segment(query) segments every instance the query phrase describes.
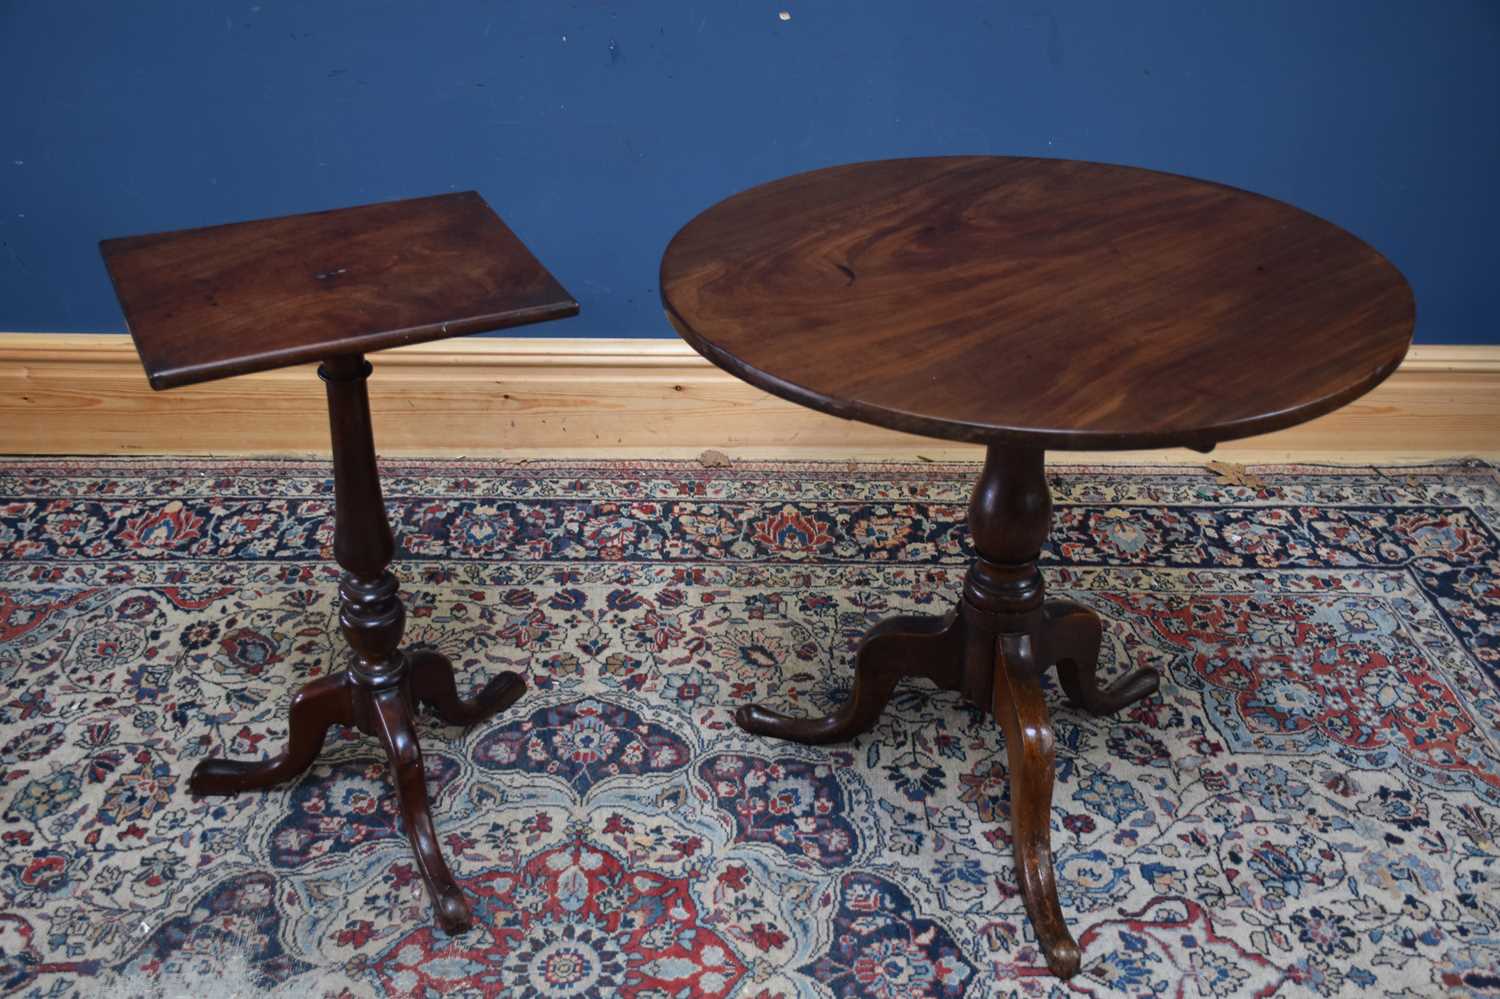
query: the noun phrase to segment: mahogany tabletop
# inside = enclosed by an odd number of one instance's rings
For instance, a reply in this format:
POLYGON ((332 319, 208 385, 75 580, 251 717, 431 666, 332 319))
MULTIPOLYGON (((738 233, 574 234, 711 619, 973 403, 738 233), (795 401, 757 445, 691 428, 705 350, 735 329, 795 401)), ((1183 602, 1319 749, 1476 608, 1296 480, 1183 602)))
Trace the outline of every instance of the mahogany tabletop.
POLYGON ((256 221, 106 240, 100 248, 152 387, 159 389, 350 354, 551 320, 577 314, 578 305, 477 193, 471 191, 256 221))
POLYGON ((1278 429, 1327 413, 1372 388, 1396 368, 1409 346, 1415 319, 1414 297, 1403 275, 1374 248, 1329 222, 1279 201, 1223 185, 1143 169, 1065 160, 994 157, 942 157, 858 163, 813 171, 752 188, 707 209, 678 231, 661 260, 660 292, 668 317, 683 338, 714 363, 756 386, 815 409, 916 434, 964 441, 1071 449, 1197 447, 1278 429))

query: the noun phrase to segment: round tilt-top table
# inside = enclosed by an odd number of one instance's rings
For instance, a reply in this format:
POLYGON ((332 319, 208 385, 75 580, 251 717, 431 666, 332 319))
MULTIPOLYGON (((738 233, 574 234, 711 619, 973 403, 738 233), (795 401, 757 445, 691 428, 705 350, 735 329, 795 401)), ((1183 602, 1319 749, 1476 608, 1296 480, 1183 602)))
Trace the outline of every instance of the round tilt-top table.
POLYGON ((986 445, 986 458, 967 511, 975 553, 956 608, 945 617, 899 616, 875 625, 857 648, 854 692, 838 713, 819 719, 792 718, 750 704, 736 718, 746 731, 807 743, 841 741, 872 728, 900 677, 922 676, 991 712, 1003 731, 1008 755, 1015 866, 1025 904, 1050 969, 1063 978, 1078 972, 1081 957, 1060 909, 1049 844, 1055 743, 1038 676, 1054 665, 1069 703, 1100 716, 1155 692, 1156 673, 1140 668, 1103 687, 1095 678, 1103 625, 1091 608, 1047 596, 1037 561, 1051 522, 1043 451, 1185 447, 1207 451, 1220 441, 1277 430, 1324 414, 1362 395, 1396 369, 1410 344, 1415 312, 1409 284, 1382 255, 1349 232, 1285 203, 1223 185, 1136 168, 1063 160, 998 157, 942 157, 851 164, 793 176, 734 195, 695 217, 671 241, 661 262, 661 298, 673 327, 703 356, 752 385, 817 410, 916 434, 986 445))

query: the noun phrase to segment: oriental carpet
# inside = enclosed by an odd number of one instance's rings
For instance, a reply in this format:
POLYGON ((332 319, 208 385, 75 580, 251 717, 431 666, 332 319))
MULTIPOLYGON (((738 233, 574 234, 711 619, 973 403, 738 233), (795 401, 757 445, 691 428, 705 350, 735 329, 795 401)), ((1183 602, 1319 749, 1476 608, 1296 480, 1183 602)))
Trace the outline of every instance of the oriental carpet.
POLYGON ((1163 674, 1159 693, 1106 720, 1068 708, 1048 675, 1059 757, 1052 830, 1064 911, 1084 952, 1083 973, 1066 985, 1046 974, 1013 883, 1004 746, 998 728, 953 694, 908 681, 873 732, 849 744, 814 749, 745 736, 731 724, 734 707, 755 699, 792 712, 825 713, 849 692, 852 649, 864 629, 891 613, 946 611, 970 558, 963 513, 976 466, 935 464, 383 461, 411 643, 441 648, 472 690, 504 668, 523 672, 530 690, 509 712, 467 731, 420 719, 435 820, 451 866, 476 905, 477 928, 452 940, 435 931, 375 742, 333 734, 313 771, 276 792, 194 801, 185 778, 203 755, 255 758, 280 751, 291 693, 339 664, 329 467, 316 461, 38 460, 0 461, 0 993, 7 996, 284 994, 301 996, 778 997, 1497 995, 1500 976, 1500 474, 1478 461, 1405 468, 1262 467, 1226 478, 1199 467, 1052 467, 1055 527, 1043 561, 1049 590, 1095 607, 1106 624, 1101 673, 1150 664, 1163 674))

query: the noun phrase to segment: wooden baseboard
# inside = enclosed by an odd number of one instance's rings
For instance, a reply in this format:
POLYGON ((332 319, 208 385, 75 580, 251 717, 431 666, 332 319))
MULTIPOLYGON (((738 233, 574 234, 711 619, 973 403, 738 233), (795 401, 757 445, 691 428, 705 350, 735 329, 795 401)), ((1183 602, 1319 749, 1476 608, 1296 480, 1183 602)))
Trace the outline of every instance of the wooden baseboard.
MULTIPOLYGON (((979 448, 906 435, 805 410, 740 382, 707 363, 678 340, 470 338, 407 347, 376 354, 370 391, 379 451, 391 456, 687 457, 709 449, 744 458, 969 459, 979 456, 979 448)), ((323 388, 311 367, 299 367, 161 392, 150 390, 128 336, 121 334, 0 334, 0 454, 130 454, 323 455, 329 446, 323 388)), ((1221 445, 1212 457, 1239 462, 1289 461, 1384 462, 1471 456, 1500 458, 1500 346, 1417 346, 1390 380, 1348 407, 1296 428, 1221 445)), ((1186 451, 1057 454, 1057 461, 1203 461, 1205 457, 1186 451)))

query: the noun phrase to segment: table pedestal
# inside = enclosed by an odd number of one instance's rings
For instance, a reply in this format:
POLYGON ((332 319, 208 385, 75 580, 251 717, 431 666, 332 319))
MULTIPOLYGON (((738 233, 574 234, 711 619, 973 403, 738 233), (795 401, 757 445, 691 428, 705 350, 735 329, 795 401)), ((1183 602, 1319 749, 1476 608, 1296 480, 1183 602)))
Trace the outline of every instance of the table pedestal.
POLYGON ((1109 714, 1157 690, 1158 677, 1151 669, 1138 669, 1102 689, 1094 676, 1102 632, 1100 619, 1090 608, 1062 599, 1047 600, 1037 558, 1049 532, 1051 505, 1041 449, 991 446, 969 504, 969 525, 978 557, 968 572, 959 606, 945 617, 899 616, 880 622, 865 635, 856 653, 856 677, 852 695, 837 713, 820 719, 791 718, 754 705, 741 707, 735 719, 748 732, 812 744, 841 741, 872 729, 901 677, 922 676, 989 711, 1002 728, 1007 748, 1015 867, 1026 907, 1051 971, 1064 979, 1078 972, 1081 954, 1063 919, 1057 893, 1050 844, 1050 813, 1054 774, 1054 735, 1039 683, 1040 672, 1054 664, 1068 701, 1097 715, 1109 714))
POLYGON ((465 932, 473 922, 470 907, 445 863, 431 818, 414 718, 415 703, 427 703, 444 722, 461 726, 478 722, 511 705, 524 692, 524 681, 512 671, 496 676, 472 700, 458 697, 452 664, 436 651, 400 651, 405 618, 396 578, 387 567, 394 553, 394 539, 386 515, 378 477, 365 382, 372 368, 359 354, 330 358, 320 368, 329 403, 335 486, 335 557, 344 570, 339 587, 341 629, 354 654, 349 667, 311 681, 291 700, 288 748, 272 760, 249 762, 207 758, 196 766, 189 783, 194 794, 223 795, 273 786, 292 779, 313 765, 331 725, 351 726, 381 741, 399 797, 403 821, 441 927, 450 934, 465 932))

